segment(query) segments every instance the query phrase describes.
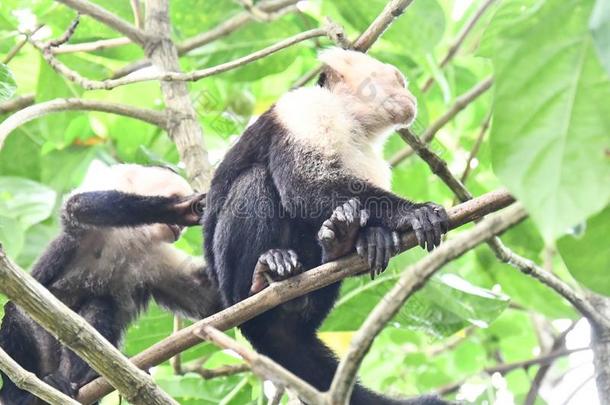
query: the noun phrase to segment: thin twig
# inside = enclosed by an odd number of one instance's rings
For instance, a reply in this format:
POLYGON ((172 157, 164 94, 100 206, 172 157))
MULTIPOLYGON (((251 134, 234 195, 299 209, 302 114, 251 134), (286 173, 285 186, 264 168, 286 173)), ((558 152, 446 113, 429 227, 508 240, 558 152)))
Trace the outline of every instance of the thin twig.
POLYGON ((1 63, 7 64, 14 58, 28 41, 30 37, 34 35, 37 31, 41 29, 44 25, 40 24, 35 29, 30 32, 22 33, 25 37, 15 45, 7 54, 1 63))
POLYGON ((88 15, 122 34, 138 44, 143 45, 145 41, 145 36, 144 32, 121 18, 98 5, 90 2, 87 0, 55 0, 77 11, 81 14, 88 15))
POLYGON ((350 395, 356 379, 357 372, 365 355, 369 350, 375 338, 398 312, 409 297, 421 288, 430 277, 443 266, 488 239, 503 232, 526 218, 527 214, 521 205, 517 204, 480 222, 472 229, 461 233, 453 239, 447 241, 424 258, 405 270, 396 284, 379 302, 353 337, 348 352, 339 364, 329 392, 334 404, 343 404, 350 395))
MULTIPOLYGON (((182 366, 181 355, 182 354, 178 353, 170 359, 170 364, 172 367, 175 375, 180 375, 183 373, 182 366)), ((183 326, 182 318, 179 314, 175 314, 173 320, 173 333, 177 333, 183 326)))
POLYGON ((66 43, 67 43, 74 34, 79 24, 80 20, 80 14, 77 13, 77 15, 71 23, 68 28, 58 39, 52 40, 48 42, 47 46, 52 48, 57 47, 66 43))
POLYGON ((52 68, 67 79, 76 83, 85 89, 90 90, 110 90, 120 86, 149 81, 179 82, 184 81, 194 81, 231 70, 242 66, 284 49, 295 44, 313 38, 328 35, 329 32, 336 33, 327 29, 318 28, 304 32, 285 39, 253 53, 220 65, 215 66, 186 73, 182 73, 174 71, 152 72, 145 72, 128 76, 118 79, 109 79, 101 81, 92 80, 84 77, 58 60, 50 49, 38 42, 32 41, 33 45, 37 47, 42 53, 44 58, 52 68))
MULTIPOLYGON (((177 45, 178 55, 182 56, 193 50, 208 44, 237 30, 252 20, 252 15, 246 11, 230 18, 208 31, 199 34, 177 45)), ((293 10, 293 6, 300 0, 266 0, 257 4, 257 7, 264 12, 271 13, 277 18, 293 10)), ((140 69, 150 66, 150 61, 143 59, 132 63, 118 70, 112 75, 111 79, 117 79, 123 77, 140 69)))
POLYGON ((35 95, 32 93, 14 98, 1 103, 0 104, 0 114, 8 113, 19 110, 34 104, 35 100, 35 95))
POLYGON ((149 375, 135 366, 115 347, 111 344, 93 327, 64 304, 27 273, 15 265, 6 255, 4 251, 0 245, 0 291, 26 312, 39 324, 59 339, 59 341, 71 349, 87 362, 95 371, 104 376, 132 403, 142 405, 157 405, 178 404, 172 398, 157 387, 149 375))
POLYGON ((485 120, 482 125, 474 145, 470 152, 466 162, 465 168, 460 177, 460 181, 465 184, 471 169, 472 162, 477 155, 479 151, 485 135, 489 127, 490 122, 491 118, 491 112, 485 120))
POLYGON ((0 347, 0 370, 19 388, 26 391, 47 402, 56 404, 77 405, 81 404, 41 380, 37 378, 35 374, 23 368, 4 351, 0 347))
POLYGON ((253 372, 264 379, 270 380, 283 386, 288 386, 298 393, 299 397, 311 404, 317 404, 321 403, 322 393, 306 382, 267 357, 247 348, 217 329, 211 326, 206 326, 195 332, 202 340, 209 340, 216 344, 222 348, 231 350, 241 356, 250 367, 253 372))
MULTIPOLYGON (((132 362, 145 370, 167 360, 177 353, 181 352, 201 342, 193 332, 207 325, 223 330, 239 325, 255 316, 280 304, 348 277, 368 271, 368 264, 354 254, 339 260, 322 265, 296 276, 280 282, 275 282, 261 292, 207 318, 183 329, 176 334, 154 345, 132 358, 132 362)), ((504 190, 498 190, 448 209, 450 228, 453 229, 510 205, 515 200, 504 190)), ((83 403, 90 403, 111 392, 113 388, 102 379, 97 379, 80 389, 79 400, 83 403)), ((406 250, 417 246, 417 239, 411 231, 402 235, 402 247, 406 250)))
POLYGON ((236 365, 230 365, 222 366, 212 369, 208 369, 204 368, 200 365, 190 366, 183 366, 182 373, 189 373, 187 372, 195 373, 201 376, 203 379, 207 380, 216 378, 229 376, 241 373, 250 371, 250 367, 246 364, 240 364, 236 365))
POLYGON ((124 116, 140 120, 157 126, 163 129, 167 129, 167 121, 165 113, 153 110, 139 108, 127 105, 95 100, 91 100, 74 98, 56 99, 32 105, 16 112, 0 124, 0 150, 2 147, 5 139, 11 132, 20 126, 32 120, 55 112, 66 111, 96 111, 110 113, 124 116))
MULTIPOLYGON (((438 131, 451 120, 461 111, 473 102, 490 88, 493 83, 493 77, 489 77, 478 83, 465 93, 461 95, 456 99, 454 104, 440 117, 429 126, 420 137, 423 143, 430 143, 438 131)), ((415 153, 413 149, 407 146, 390 159, 390 164, 394 167, 415 153)))
POLYGON ((141 29, 143 28, 144 18, 143 12, 140 0, 130 0, 130 3, 134 17, 134 23, 136 27, 136 28, 141 29))
MULTIPOLYGON (((454 57, 475 25, 485 12, 496 0, 486 0, 466 24, 458 36, 450 46, 446 54, 439 65, 442 70, 454 57)), ((435 80, 432 75, 425 83, 421 90, 423 93, 427 92, 434 82, 435 80)))
POLYGON ((54 54, 59 54, 83 52, 93 52, 116 47, 127 45, 132 43, 130 39, 126 37, 119 37, 117 38, 113 38, 75 44, 66 44, 52 49, 51 52, 54 54))

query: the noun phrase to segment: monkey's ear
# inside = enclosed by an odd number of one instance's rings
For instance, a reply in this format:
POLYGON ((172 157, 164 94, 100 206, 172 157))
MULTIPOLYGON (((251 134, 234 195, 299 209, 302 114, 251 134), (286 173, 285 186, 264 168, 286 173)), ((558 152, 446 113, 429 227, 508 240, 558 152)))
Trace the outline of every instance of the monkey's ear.
POLYGON ((329 66, 325 65, 322 70, 318 79, 317 84, 318 86, 323 87, 328 89, 332 89, 339 81, 343 80, 343 76, 337 71, 329 66))

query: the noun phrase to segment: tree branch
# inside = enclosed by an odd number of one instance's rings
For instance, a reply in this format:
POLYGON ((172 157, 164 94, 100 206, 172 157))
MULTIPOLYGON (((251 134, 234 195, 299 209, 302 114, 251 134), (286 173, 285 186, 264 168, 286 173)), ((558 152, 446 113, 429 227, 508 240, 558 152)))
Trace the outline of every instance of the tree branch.
POLYGON ((140 120, 157 126, 163 129, 167 129, 167 121, 165 113, 153 110, 139 108, 127 105, 94 100, 90 100, 74 98, 57 99, 44 102, 33 105, 20 110, 12 115, 0 124, 0 150, 4 141, 9 134, 18 127, 36 118, 47 115, 51 113, 63 111, 96 111, 110 113, 124 116, 140 120))
MULTIPOLYGON (((478 97, 487 91, 493 83, 493 77, 488 77, 474 86, 473 88, 458 97, 453 105, 440 117, 429 126, 420 137, 423 143, 430 143, 438 131, 471 103, 475 101, 478 97)), ((390 165, 394 167, 413 154, 414 152, 412 148, 408 147, 398 152, 390 160, 390 165)))
POLYGON ((145 33, 131 24, 114 14, 99 6, 86 0, 55 0, 77 11, 82 14, 88 15, 122 34, 135 43, 143 45, 146 39, 145 33))
POLYGON ((0 104, 0 114, 9 113, 26 107, 34 104, 35 99, 35 95, 32 93, 14 98, 1 103, 0 104))
POLYGON ((108 379, 112 385, 118 388, 121 393, 130 403, 145 405, 158 405, 177 404, 174 400, 156 386, 150 376, 135 366, 126 358, 95 329, 38 283, 28 274, 16 266, 6 255, 0 245, 0 291, 22 308, 37 322, 90 364, 93 369, 108 379))
MULTIPOLYGON (((177 45, 178 55, 182 56, 195 49, 210 43, 222 37, 230 34, 252 20, 252 15, 247 12, 243 12, 229 19, 210 30, 199 34, 177 45)), ((276 18, 292 10, 292 6, 294 6, 299 0, 267 0, 257 4, 258 9, 267 13, 272 13, 276 18)), ((118 70, 112 75, 111 79, 118 79, 145 67, 150 66, 150 62, 145 59, 130 64, 118 70)))
MULTIPOLYGON (((205 326, 209 325, 221 330, 225 330, 238 325, 280 304, 348 277, 366 272, 369 266, 355 254, 342 259, 319 266, 304 273, 280 282, 273 283, 259 293, 192 325, 185 328, 149 348, 132 358, 133 363, 144 369, 148 369, 201 342, 194 332, 205 326)), ((514 202, 513 197, 504 190, 498 190, 448 209, 451 230, 503 208, 514 202)), ((102 379, 97 379, 80 390, 79 401, 88 404, 112 391, 112 387, 102 379)), ((402 235, 401 239, 404 251, 417 246, 417 239, 411 231, 402 235)))
POLYGON ((228 376, 250 371, 250 367, 246 364, 230 365, 223 366, 212 369, 208 369, 204 368, 201 364, 196 364, 193 366, 182 366, 182 374, 189 372, 199 374, 205 380, 228 376))
POLYGON ((483 220, 470 230, 464 231, 454 238, 445 242, 431 253, 404 271, 396 284, 379 302, 353 337, 347 354, 341 361, 338 367, 329 392, 332 399, 331 404, 344 404, 349 397, 356 379, 356 375, 364 357, 369 350, 375 338, 398 312, 410 296, 421 288, 432 275, 448 262, 455 259, 490 238, 503 232, 526 218, 527 214, 521 205, 516 205, 483 220))
POLYGON ((65 44, 58 47, 52 49, 51 52, 54 54, 60 54, 82 52, 92 52, 127 45, 133 43, 130 39, 126 37, 120 37, 116 38, 113 38, 75 44, 65 44))
MULTIPOLYGON (((442 70, 454 57, 475 25, 485 12, 496 0, 486 0, 467 23, 449 48, 445 56, 439 65, 442 70)), ((421 90, 423 93, 427 92, 434 82, 435 80, 432 75, 425 83, 421 90)))
POLYGON ((477 155, 486 133, 489 127, 491 119, 492 114, 490 113, 485 120, 482 125, 474 145, 472 148, 466 161, 465 167, 460 178, 461 183, 465 184, 471 169, 472 162, 477 155))
POLYGON ((214 327, 207 325, 194 333, 203 340, 208 340, 216 344, 222 348, 231 350, 241 356, 255 374, 265 379, 267 379, 281 386, 287 386, 297 392, 300 398, 312 404, 320 404, 323 394, 308 383, 295 375, 266 356, 260 354, 247 348, 214 327))
MULTIPOLYGON (((498 259, 537 279, 554 290, 568 301, 592 323, 610 330, 610 320, 602 315, 582 296, 575 291, 566 283, 553 274, 548 272, 530 260, 520 256, 513 252, 504 245, 499 238, 492 238, 488 244, 498 259)), ((454 177, 449 170, 446 162, 426 147, 424 143, 408 129, 401 129, 399 134, 409 145, 429 166, 432 172, 440 178, 454 193, 462 202, 472 199, 472 195, 458 179, 454 177)))
POLYGON ((23 368, 4 351, 0 347, 0 369, 15 385, 21 389, 29 392, 41 399, 49 403, 73 405, 80 405, 78 402, 52 387, 43 381, 37 378, 35 374, 23 368))

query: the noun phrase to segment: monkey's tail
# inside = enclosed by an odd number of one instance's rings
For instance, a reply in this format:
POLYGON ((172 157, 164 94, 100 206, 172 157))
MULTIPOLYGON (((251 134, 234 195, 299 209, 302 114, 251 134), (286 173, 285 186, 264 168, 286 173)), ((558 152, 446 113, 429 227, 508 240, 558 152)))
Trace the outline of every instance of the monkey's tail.
MULTIPOLYGON (((330 349, 314 334, 304 333, 300 331, 293 332, 284 326, 275 328, 268 324, 264 330, 255 318, 242 326, 242 331, 257 351, 269 357, 296 375, 309 383, 320 391, 328 391, 338 365, 336 358, 330 349)), ((389 398, 369 390, 357 382, 354 387, 349 405, 448 405, 448 403, 435 396, 427 396, 401 400, 389 398)))

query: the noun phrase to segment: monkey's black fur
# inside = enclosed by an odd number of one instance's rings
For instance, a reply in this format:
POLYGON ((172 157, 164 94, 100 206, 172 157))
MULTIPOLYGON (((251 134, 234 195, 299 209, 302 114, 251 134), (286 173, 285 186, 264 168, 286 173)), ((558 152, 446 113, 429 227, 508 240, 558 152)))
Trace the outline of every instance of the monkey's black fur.
MULTIPOLYGON (((145 245, 148 239, 114 241, 112 235, 106 237, 103 231, 116 227, 126 228, 149 224, 194 225, 198 219, 192 219, 191 206, 197 203, 201 197, 177 197, 143 196, 115 191, 100 191, 77 194, 68 200, 62 212, 63 230, 47 249, 33 268, 32 276, 93 326, 113 345, 117 345, 128 325, 147 305, 152 297, 165 306, 196 318, 207 315, 204 311, 211 299, 209 285, 201 267, 198 274, 189 267, 196 264, 167 265, 168 277, 152 281, 144 276, 138 278, 138 272, 152 271, 144 256, 149 253, 156 259, 171 257, 170 249, 174 248, 168 243, 158 252, 140 252, 129 243, 142 243, 142 251, 152 244, 145 245)), ((14 303, 10 302, 5 305, 5 314, 0 331, 0 347, 22 366, 69 396, 75 397, 79 388, 97 375, 86 363, 36 323, 14 303)), ((4 405, 28 405, 45 403, 19 388, 2 373, 3 386, 0 392, 0 402, 4 405)))
MULTIPOLYGON (((414 227, 421 245, 428 244, 429 249, 439 244, 441 235, 447 230, 447 218, 443 209, 433 204, 414 204, 348 173, 343 167, 339 159, 331 159, 294 141, 277 119, 272 108, 246 130, 240 139, 229 151, 215 173, 208 196, 204 223, 206 260, 211 277, 218 283, 225 305, 231 305, 249 296, 254 269, 260 256, 271 249, 293 249, 305 270, 321 265, 323 252, 315 237, 326 218, 330 218, 334 208, 357 196, 370 216, 367 226, 396 231, 414 227), (323 177, 309 171, 314 167, 316 171, 325 173, 323 177)), ((320 390, 327 391, 337 366, 337 361, 332 352, 316 337, 316 331, 327 316, 338 296, 340 282, 306 295, 307 299, 286 304, 265 313, 241 325, 244 334, 258 351, 270 357, 320 390)), ((356 385, 349 403, 358 405, 381 404, 438 404, 445 403, 435 397, 423 397, 410 400, 392 400, 356 385)))

